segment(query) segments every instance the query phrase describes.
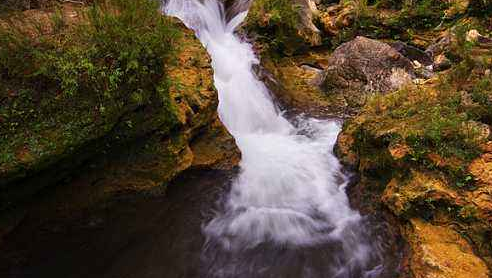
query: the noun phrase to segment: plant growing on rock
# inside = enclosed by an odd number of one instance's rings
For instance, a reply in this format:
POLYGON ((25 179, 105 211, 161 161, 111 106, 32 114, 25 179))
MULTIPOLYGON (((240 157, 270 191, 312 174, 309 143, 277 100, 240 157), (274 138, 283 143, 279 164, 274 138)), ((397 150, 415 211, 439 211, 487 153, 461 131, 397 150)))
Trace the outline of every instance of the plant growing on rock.
MULTIPOLYGON (((37 168, 41 168, 77 149, 88 140, 98 139, 112 132, 119 138, 131 138, 146 128, 135 125, 118 125, 121 117, 144 106, 159 111, 149 124, 166 131, 177 125, 176 112, 169 95, 169 79, 167 75, 168 66, 174 63, 180 31, 172 20, 161 15, 159 1, 139 0, 100 0, 85 9, 76 10, 78 17, 70 25, 64 10, 54 13, 38 12, 32 20, 23 13, 16 13, 0 21, 0 98, 2 102, 0 109, 0 146, 0 179, 4 174, 17 175, 13 169, 23 170, 36 161, 37 168)), ((132 122, 144 122, 140 119, 132 122)))
POLYGON ((280 53, 288 51, 290 44, 298 44, 302 42, 297 33, 297 29, 300 23, 299 10, 302 8, 291 0, 258 0, 253 2, 252 6, 250 9, 246 24, 247 24, 247 29, 259 35, 259 40, 264 43, 265 43, 269 51, 273 53, 280 53))

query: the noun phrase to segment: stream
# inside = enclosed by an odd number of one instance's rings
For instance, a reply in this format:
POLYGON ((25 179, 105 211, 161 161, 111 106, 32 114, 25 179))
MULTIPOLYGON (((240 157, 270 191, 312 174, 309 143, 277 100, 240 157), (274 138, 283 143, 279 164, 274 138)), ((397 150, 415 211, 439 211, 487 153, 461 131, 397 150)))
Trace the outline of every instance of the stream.
POLYGON ((179 18, 194 31, 211 56, 216 88, 219 93, 219 117, 236 140, 242 155, 239 172, 209 171, 188 171, 171 184, 164 198, 119 200, 111 209, 103 208, 93 215, 82 215, 65 223, 39 223, 44 217, 35 212, 28 215, 0 252, 0 259, 10 263, 4 270, 0 265, 0 277, 47 277, 176 278, 237 277, 260 278, 264 277, 293 278, 383 278, 398 277, 399 259, 386 223, 377 217, 365 216, 351 207, 346 191, 351 176, 344 170, 332 152, 342 123, 335 119, 318 119, 302 116, 287 118, 275 104, 267 88, 257 77, 252 68, 260 62, 250 44, 240 39, 234 31, 246 17, 247 12, 240 13, 226 22, 223 4, 217 0, 169 0, 164 8, 165 13, 179 18))
POLYGON ((267 88, 255 75, 252 67, 259 62, 250 44, 241 40, 234 32, 247 16, 247 12, 240 12, 227 22, 222 2, 211 0, 202 2, 194 0, 169 0, 164 9, 165 13, 179 18, 196 34, 211 56, 215 82, 219 95, 218 115, 229 131, 233 135, 242 154, 241 171, 223 202, 223 206, 209 223, 204 224, 203 230, 206 240, 203 252, 208 269, 207 277, 286 277, 294 274, 281 272, 282 266, 293 263, 287 260, 279 265, 272 260, 282 260, 283 256, 296 256, 297 251, 326 245, 328 254, 324 254, 323 266, 315 266, 308 262, 298 269, 294 277, 379 277, 383 270, 382 251, 377 242, 369 236, 361 215, 350 207, 345 190, 349 180, 332 151, 340 128, 340 122, 333 120, 320 120, 307 117, 297 117, 292 124, 275 105, 267 88), (261 255, 250 258, 252 253, 261 255))

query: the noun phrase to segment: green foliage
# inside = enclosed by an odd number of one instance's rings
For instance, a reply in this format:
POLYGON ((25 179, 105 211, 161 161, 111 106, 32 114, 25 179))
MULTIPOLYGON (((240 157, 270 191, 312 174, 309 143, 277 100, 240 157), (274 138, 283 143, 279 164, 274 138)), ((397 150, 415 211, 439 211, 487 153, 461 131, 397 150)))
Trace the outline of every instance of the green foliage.
POLYGON ((437 154, 445 159, 458 159, 456 165, 446 165, 443 170, 452 176, 459 184, 462 178, 465 179, 463 183, 468 183, 464 167, 468 162, 475 158, 480 154, 479 147, 481 140, 479 136, 479 127, 472 121, 473 117, 468 113, 463 111, 461 104, 461 96, 459 93, 447 92, 440 92, 439 98, 440 102, 414 103, 414 111, 403 117, 415 117, 420 119, 419 123, 413 130, 409 130, 405 139, 406 143, 412 148, 412 154, 409 160, 425 165, 430 168, 435 168, 434 162, 429 160, 429 154, 437 154))
MULTIPOLYGON (((474 66, 473 60, 471 56, 471 52, 474 46, 474 43, 467 40, 467 32, 473 28, 468 24, 458 24, 454 29, 454 33, 456 37, 456 41, 454 42, 450 51, 448 51, 447 55, 456 62, 464 61, 465 62, 464 66, 468 69, 471 70, 474 66)), ((463 75, 464 72, 458 72, 458 75, 463 75)), ((465 76, 469 74, 464 74, 465 76)))
POLYGON ((400 25, 417 29, 427 29, 432 28, 438 25, 442 20, 444 16, 444 11, 448 8, 449 4, 445 1, 435 0, 408 0, 403 3, 402 9, 398 18, 397 21, 400 25))
POLYGON ((257 0, 252 3, 247 20, 247 28, 259 35, 259 40, 266 44, 272 53, 282 53, 286 51, 290 43, 300 43, 291 41, 297 39, 297 30, 299 23, 299 12, 300 6, 293 4, 291 0, 257 0))
POLYGON ((399 9, 402 7, 403 3, 403 1, 399 0, 378 0, 374 1, 374 3, 377 8, 395 9, 399 9))
POLYGON ((488 76, 483 78, 476 83, 473 88, 471 93, 473 101, 479 104, 479 105, 475 111, 477 119, 487 124, 492 125, 492 77, 488 76))
POLYGON ((342 43, 350 40, 359 35, 377 39, 390 39, 406 41, 411 41, 413 36, 417 30, 422 30, 434 28, 443 22, 446 8, 450 5, 446 1, 434 0, 401 1, 385 0, 373 1, 361 0, 344 0, 345 5, 351 5, 354 19, 352 25, 342 29, 331 41, 333 47, 335 48, 342 43), (392 11, 382 14, 380 9, 393 9, 392 11))
POLYGON ((430 113, 429 120, 423 123, 423 131, 410 135, 406 138, 406 142, 412 149, 410 161, 430 169, 434 169, 438 168, 447 174, 456 187, 470 187, 473 183, 473 178, 466 172, 466 165, 480 154, 479 145, 480 142, 476 139, 478 132, 473 126, 467 126, 467 114, 455 114, 457 111, 450 110, 437 106, 430 113), (440 165, 430 160, 429 155, 436 154, 447 160, 457 159, 455 163, 440 165))
POLYGON ((353 2, 354 6, 355 16, 355 20, 365 17, 368 15, 368 1, 366 0, 345 0, 345 2, 353 2))
MULTIPOLYGON (((14 24, 15 28, 0 28, 0 69, 4 78, 13 79, 43 87, 61 83, 61 90, 69 96, 79 91, 109 96, 116 91, 132 92, 149 89, 165 75, 165 62, 169 62, 174 53, 174 42, 178 34, 168 21, 158 13, 159 2, 143 0, 132 1, 120 0, 113 0, 106 2, 100 2, 89 9, 88 16, 88 23, 79 27, 72 33, 54 37, 42 36, 30 37, 23 28, 14 24)), ((53 18, 55 31, 59 31, 64 26, 56 12, 53 18)))
POLYGON ((26 27, 26 20, 19 18, 11 18, 8 25, 0 29, 0 80, 6 80, 24 88, 47 91, 54 93, 61 93, 66 97, 82 94, 109 101, 123 98, 136 93, 148 93, 156 92, 157 88, 166 85, 166 64, 172 63, 175 52, 175 42, 179 34, 170 21, 159 13, 159 2, 146 0, 113 0, 109 1, 101 1, 90 7, 83 24, 71 29, 66 26, 60 13, 56 11, 52 17, 53 34, 47 35, 40 33, 32 34, 32 28, 26 27))
POLYGON ((160 13, 160 0, 105 0, 91 5, 76 24, 68 25, 63 19, 61 11, 53 12, 47 21, 36 22, 25 18, 20 14, 11 14, 0 26, 0 107, 0 169, 13 165, 23 145, 29 154, 24 160, 38 159, 48 151, 71 150, 91 138, 98 138, 112 131, 119 138, 133 136, 146 128, 138 125, 151 124, 166 130, 174 127, 177 123, 176 112, 169 95, 170 80, 167 75, 167 67, 175 62, 180 32, 174 23, 160 13), (156 111, 151 123, 144 123, 144 118, 125 123, 121 126, 117 126, 119 118, 143 105, 156 111))
MULTIPOLYGON (((469 107, 466 93, 458 92, 452 88, 439 87, 429 90, 418 88, 407 88, 391 94, 374 96, 367 104, 362 115, 371 120, 364 123, 356 133, 356 152, 361 156, 374 162, 389 156, 386 151, 390 146, 405 145, 409 147, 408 153, 403 157, 401 162, 408 168, 413 167, 445 173, 451 184, 461 188, 471 188, 475 182, 467 170, 467 165, 481 154, 480 145, 487 139, 482 137, 484 125, 477 121, 477 112, 469 107)), ((482 110, 490 111, 490 105, 480 92, 479 96, 484 102, 477 107, 482 110)), ((476 86, 481 93, 482 86, 480 81, 476 86)), ((387 161, 384 165, 390 166, 396 162, 387 161)), ((488 87, 487 81, 482 81, 484 87, 488 87)))

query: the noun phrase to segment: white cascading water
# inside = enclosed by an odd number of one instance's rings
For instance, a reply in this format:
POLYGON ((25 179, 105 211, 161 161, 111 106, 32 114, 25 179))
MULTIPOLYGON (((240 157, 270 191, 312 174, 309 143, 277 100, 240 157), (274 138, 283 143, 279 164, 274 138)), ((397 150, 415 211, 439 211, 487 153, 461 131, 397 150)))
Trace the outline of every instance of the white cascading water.
POLYGON ((344 254, 359 264, 364 264, 369 248, 358 239, 353 227, 360 223, 360 214, 350 208, 345 188, 348 179, 341 171, 341 166, 332 152, 341 125, 335 121, 302 118, 296 126, 289 122, 275 106, 265 85, 257 79, 252 67, 259 62, 250 44, 242 41, 235 35, 234 30, 245 19, 247 12, 240 13, 229 22, 225 20, 223 4, 216 0, 169 0, 165 7, 165 13, 179 18, 192 29, 211 55, 216 87, 219 93, 219 117, 234 137, 242 153, 241 173, 234 183, 226 201, 225 209, 203 228, 206 237, 220 242, 225 249, 251 248, 265 242, 272 242, 280 245, 309 246, 333 240, 341 241, 344 254))

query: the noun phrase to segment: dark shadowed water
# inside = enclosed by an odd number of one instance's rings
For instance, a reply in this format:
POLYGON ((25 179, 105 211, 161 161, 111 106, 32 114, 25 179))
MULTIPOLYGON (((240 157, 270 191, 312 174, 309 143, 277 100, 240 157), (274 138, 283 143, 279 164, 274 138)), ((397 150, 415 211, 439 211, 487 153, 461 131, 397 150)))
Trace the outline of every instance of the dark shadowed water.
MULTIPOLYGON (((109 206, 103 204, 74 218, 59 218, 56 209, 43 211, 32 210, 23 221, 5 240, 0 246, 0 277, 14 278, 80 278, 131 278, 228 277, 274 277, 278 278, 299 277, 334 277, 332 267, 334 256, 342 246, 336 242, 327 242, 319 246, 303 247, 282 246, 272 243, 264 243, 252 249, 225 251, 220 244, 208 243, 205 249, 205 238, 202 232, 202 226, 209 221, 222 206, 220 200, 225 200, 233 173, 193 171, 188 172, 170 186, 165 197, 123 197, 115 201, 109 206)), ((365 225, 373 229, 369 236, 374 237, 374 242, 385 242, 381 246, 384 264, 374 270, 375 277, 387 278, 397 277, 399 258, 395 237, 389 234, 383 220, 366 220, 365 225)), ((358 269, 354 268, 346 277, 361 277, 358 269)), ((58 200, 57 206, 63 206, 63 200, 58 200)), ((51 192, 46 192, 46 199, 50 198, 51 192)))

